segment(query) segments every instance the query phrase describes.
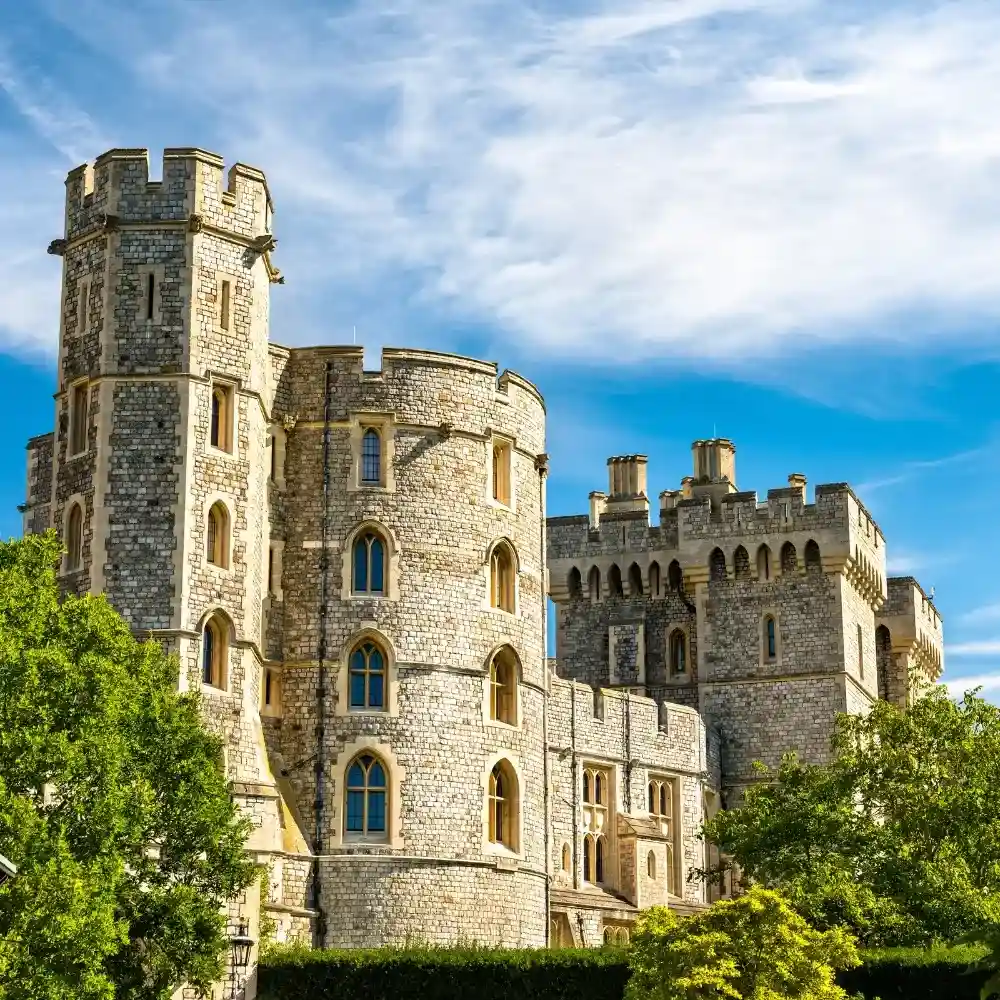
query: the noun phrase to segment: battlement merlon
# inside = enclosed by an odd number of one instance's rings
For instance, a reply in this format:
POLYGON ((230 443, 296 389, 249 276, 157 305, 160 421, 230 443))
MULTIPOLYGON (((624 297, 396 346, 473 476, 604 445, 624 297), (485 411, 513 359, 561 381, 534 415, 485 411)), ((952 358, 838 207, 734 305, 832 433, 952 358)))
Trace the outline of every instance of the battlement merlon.
POLYGON ((805 546, 812 541, 819 546, 823 568, 829 572, 844 572, 876 609, 886 600, 886 545, 879 527, 847 483, 817 485, 814 504, 805 503, 806 478, 796 472, 789 477, 790 486, 769 490, 766 501, 761 504, 755 492, 731 492, 717 499, 709 495, 685 498, 669 493, 670 506, 662 507, 660 525, 651 527, 642 512, 624 511, 609 516, 603 494, 591 494, 591 515, 549 518, 546 524, 552 599, 558 601, 568 596, 567 583, 574 568, 585 581, 592 566, 598 567, 603 581, 614 562, 624 576, 627 563, 636 562, 645 577, 653 560, 661 569, 676 559, 690 584, 707 581, 711 556, 716 547, 724 552, 729 576, 733 575, 736 549, 742 545, 748 552, 753 567, 759 546, 769 546, 776 572, 780 573, 779 554, 787 542, 795 547, 799 572, 805 572, 805 546))
POLYGON ((216 231, 237 237, 266 255, 274 249, 274 239, 270 237, 273 204, 263 171, 239 162, 231 167, 224 183, 225 162, 218 154, 191 147, 165 149, 162 156, 162 174, 160 180, 151 180, 148 149, 111 149, 92 162, 70 170, 66 180, 65 224, 63 238, 50 244, 50 252, 61 256, 69 245, 105 231, 136 226, 188 224, 192 231, 216 231))
POLYGON ((876 626, 888 629, 891 648, 895 655, 905 654, 911 656, 918 671, 928 682, 935 683, 944 669, 943 618, 931 599, 914 577, 891 577, 887 582, 887 600, 876 615, 876 626))

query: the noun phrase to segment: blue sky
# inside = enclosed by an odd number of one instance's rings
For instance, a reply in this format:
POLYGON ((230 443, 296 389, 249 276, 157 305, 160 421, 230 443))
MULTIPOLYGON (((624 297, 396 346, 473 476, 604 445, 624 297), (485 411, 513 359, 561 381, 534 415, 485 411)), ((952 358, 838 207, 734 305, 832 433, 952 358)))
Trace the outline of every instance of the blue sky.
POLYGON ((588 491, 605 488, 608 455, 646 452, 653 496, 689 472, 689 442, 716 432, 736 440, 739 487, 763 493, 801 471, 814 483, 850 481, 887 535, 891 572, 917 575, 945 616, 947 679, 962 689, 973 679, 1000 697, 1000 535, 994 524, 1000 493, 997 320, 1000 312, 1000 126, 987 95, 1000 93, 1000 4, 993 2, 822 2, 818 0, 395 0, 390 4, 238 0, 39 0, 7 10, 0 28, 0 214, 8 247, 0 293, 0 378, 14 416, 0 445, 0 537, 19 533, 26 438, 52 425, 59 266, 44 248, 61 233, 64 172, 112 146, 148 146, 157 176, 161 147, 198 145, 265 169, 276 202, 277 264, 288 279, 272 296, 272 337, 285 344, 349 343, 355 326, 373 365, 382 344, 424 346, 496 359, 535 380, 550 401, 550 514, 584 512, 588 491))

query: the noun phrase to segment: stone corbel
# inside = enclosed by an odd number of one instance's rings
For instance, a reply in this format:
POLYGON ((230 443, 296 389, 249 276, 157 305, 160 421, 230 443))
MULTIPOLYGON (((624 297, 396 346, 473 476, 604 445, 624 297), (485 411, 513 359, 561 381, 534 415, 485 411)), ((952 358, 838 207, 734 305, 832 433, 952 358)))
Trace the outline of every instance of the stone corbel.
POLYGON ((104 214, 102 217, 102 231, 106 233, 117 231, 119 227, 119 217, 111 214, 104 214))
POLYGON ((64 255, 68 245, 68 241, 64 239, 55 239, 48 244, 47 252, 48 254, 62 257, 64 255))
POLYGON ((295 426, 298 420, 297 415, 289 414, 282 415, 281 422, 286 433, 291 433, 295 426))
POLYGON ((546 453, 541 453, 536 456, 534 464, 537 471, 543 477, 547 476, 549 471, 549 455, 546 453))
POLYGON ((188 231, 193 234, 196 234, 202 232, 204 225, 204 220, 202 215, 198 214, 193 214, 189 217, 188 224, 188 231))
POLYGON ((446 421, 440 424, 438 429, 441 440, 448 440, 451 436, 455 426, 450 422, 446 421))
POLYGON ((251 243, 251 247, 257 254, 270 254, 276 249, 277 241, 272 234, 266 233, 255 238, 251 243))

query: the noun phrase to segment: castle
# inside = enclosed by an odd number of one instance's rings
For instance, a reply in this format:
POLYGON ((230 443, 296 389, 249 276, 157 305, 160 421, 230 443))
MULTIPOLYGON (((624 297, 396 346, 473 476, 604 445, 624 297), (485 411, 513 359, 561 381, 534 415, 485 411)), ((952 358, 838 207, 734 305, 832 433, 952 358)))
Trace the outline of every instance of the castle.
POLYGON ((273 261, 272 200, 263 174, 206 151, 166 149, 160 181, 150 181, 146 150, 114 149, 68 175, 64 235, 48 247, 63 263, 56 430, 29 441, 24 531, 58 530, 66 545, 60 578, 67 591, 105 593, 141 637, 153 636, 180 661, 180 689, 200 692, 207 722, 223 739, 232 795, 255 823, 248 850, 269 869, 268 880, 231 904, 231 921, 247 921, 256 940, 266 914, 278 939, 351 947, 420 940, 542 946, 624 941, 639 909, 655 904, 695 909, 722 891, 687 878, 707 860, 699 830, 706 815, 738 800, 756 758, 774 763, 787 748, 815 760, 827 753, 835 712, 863 712, 877 696, 904 703, 918 680, 938 678, 942 667, 942 619, 914 579, 887 577, 885 539, 847 484, 816 486, 813 504, 799 475, 761 501, 736 489, 735 448, 727 439, 695 442, 693 475, 660 496, 659 524, 651 527, 644 456, 611 458, 608 493, 591 493, 589 514, 546 519, 545 405, 527 379, 481 361, 428 351, 385 349, 378 371, 365 371, 360 347, 283 348, 269 341, 269 294, 283 280, 273 261), (558 640, 554 658, 545 647, 547 596, 555 603, 558 640))

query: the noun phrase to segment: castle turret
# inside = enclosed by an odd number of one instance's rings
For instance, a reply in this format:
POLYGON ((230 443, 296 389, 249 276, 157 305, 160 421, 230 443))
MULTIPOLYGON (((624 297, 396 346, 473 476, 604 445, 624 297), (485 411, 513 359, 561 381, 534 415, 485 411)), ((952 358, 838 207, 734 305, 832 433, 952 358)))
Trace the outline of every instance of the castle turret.
POLYGON ((609 476, 609 496, 604 508, 608 514, 628 511, 645 512, 648 516, 649 504, 647 493, 647 455, 628 455, 609 458, 607 463, 609 476))
POLYGON ((707 496, 711 498, 713 509, 718 505, 723 496, 736 491, 735 446, 729 439, 715 438, 708 440, 698 440, 692 443, 693 466, 694 470, 693 481, 690 486, 690 496, 697 498, 707 496))

